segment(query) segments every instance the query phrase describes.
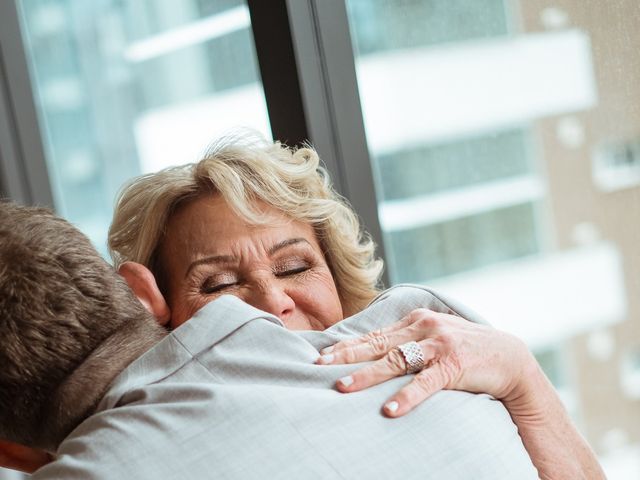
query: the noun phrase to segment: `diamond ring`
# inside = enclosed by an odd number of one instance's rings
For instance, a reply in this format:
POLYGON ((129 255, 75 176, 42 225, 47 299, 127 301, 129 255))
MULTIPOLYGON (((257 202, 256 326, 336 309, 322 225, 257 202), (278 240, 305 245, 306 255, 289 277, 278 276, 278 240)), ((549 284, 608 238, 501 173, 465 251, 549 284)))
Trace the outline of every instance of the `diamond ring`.
POLYGON ((411 341, 397 346, 397 348, 402 354, 406 363, 406 374, 412 374, 421 371, 425 366, 423 353, 422 349, 418 343, 414 341, 411 341))

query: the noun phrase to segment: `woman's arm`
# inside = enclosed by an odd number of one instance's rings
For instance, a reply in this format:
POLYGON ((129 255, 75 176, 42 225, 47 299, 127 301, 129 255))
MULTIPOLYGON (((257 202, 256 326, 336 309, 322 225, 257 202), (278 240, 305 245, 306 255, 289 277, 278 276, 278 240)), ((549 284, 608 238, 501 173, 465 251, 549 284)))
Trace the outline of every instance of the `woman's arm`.
POLYGON ((567 478, 584 479, 604 479, 605 476, 591 448, 576 429, 554 388, 534 359, 523 377, 528 380, 521 384, 522 389, 514 392, 508 397, 502 400, 518 428, 523 443, 539 473, 542 480, 567 478))
POLYGON ((384 406, 384 413, 391 417, 401 416, 441 389, 460 390, 476 393, 487 393, 503 402, 517 427, 524 444, 542 479, 605 479, 604 475, 593 452, 574 426, 554 389, 523 342, 513 336, 490 327, 473 323, 458 317, 425 309, 417 309, 395 324, 354 340, 344 341, 322 351, 318 364, 354 363, 372 360, 377 361, 338 381, 337 388, 346 393, 361 390, 406 373, 407 367, 404 356, 395 346, 415 340, 423 351, 425 367, 415 378, 387 401, 384 406))

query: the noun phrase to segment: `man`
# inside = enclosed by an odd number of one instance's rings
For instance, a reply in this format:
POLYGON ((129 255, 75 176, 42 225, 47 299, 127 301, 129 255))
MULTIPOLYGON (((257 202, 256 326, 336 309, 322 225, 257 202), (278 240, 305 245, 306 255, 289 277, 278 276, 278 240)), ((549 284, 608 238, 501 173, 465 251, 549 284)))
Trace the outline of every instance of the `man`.
POLYGON ((407 379, 402 377, 359 393, 344 395, 332 389, 336 380, 352 372, 358 365, 316 365, 318 350, 335 342, 382 326, 420 306, 450 313, 446 303, 418 286, 391 290, 363 312, 324 331, 287 331, 278 319, 226 295, 210 303, 174 332, 167 334, 142 305, 162 317, 149 291, 155 288, 152 277, 136 275, 138 302, 122 280, 76 229, 47 211, 2 204, 0 208, 0 365, 0 437, 6 465, 27 469, 45 463, 31 447, 47 450, 53 460, 35 473, 33 479, 176 478, 510 478, 538 478, 505 408, 491 397, 450 391, 438 393, 405 418, 389 419, 380 414, 379 405, 407 379))

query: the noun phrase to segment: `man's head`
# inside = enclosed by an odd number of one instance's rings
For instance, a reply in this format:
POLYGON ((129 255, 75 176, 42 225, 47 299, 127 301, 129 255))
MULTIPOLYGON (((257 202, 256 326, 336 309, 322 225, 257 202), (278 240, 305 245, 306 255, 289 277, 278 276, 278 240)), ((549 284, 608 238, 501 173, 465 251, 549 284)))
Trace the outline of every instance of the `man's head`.
MULTIPOLYGON (((103 260, 86 237, 66 221, 41 208, 23 207, 2 201, 0 210, 0 438, 27 445, 48 448, 68 432, 60 432, 58 418, 67 414, 55 410, 62 387, 86 359, 117 331, 137 322, 154 323, 151 317, 110 265, 103 260), (51 426, 58 421, 58 427, 51 426)), ((105 372, 92 372, 99 377, 105 372)), ((66 385, 65 393, 72 390, 66 385)))

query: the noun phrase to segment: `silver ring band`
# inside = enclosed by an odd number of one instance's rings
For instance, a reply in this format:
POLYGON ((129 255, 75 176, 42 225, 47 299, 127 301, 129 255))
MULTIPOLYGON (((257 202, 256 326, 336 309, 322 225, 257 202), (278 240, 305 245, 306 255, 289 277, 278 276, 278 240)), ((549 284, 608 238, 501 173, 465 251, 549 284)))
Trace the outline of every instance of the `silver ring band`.
POLYGON ((424 357, 422 349, 418 343, 414 341, 411 341, 404 344, 396 346, 402 354, 406 363, 406 374, 412 374, 421 371, 424 367, 424 357))

